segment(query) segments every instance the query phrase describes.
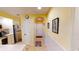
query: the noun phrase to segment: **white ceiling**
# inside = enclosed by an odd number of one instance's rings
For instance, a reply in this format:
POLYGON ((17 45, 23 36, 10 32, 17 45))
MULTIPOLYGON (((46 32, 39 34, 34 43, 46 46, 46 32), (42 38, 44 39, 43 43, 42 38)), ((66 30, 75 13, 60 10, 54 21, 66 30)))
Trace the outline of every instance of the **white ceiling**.
POLYGON ((51 7, 43 7, 41 8, 43 9, 39 10, 35 7, 0 7, 0 11, 4 11, 9 13, 13 15, 22 14, 47 14, 49 12, 50 8, 51 7))

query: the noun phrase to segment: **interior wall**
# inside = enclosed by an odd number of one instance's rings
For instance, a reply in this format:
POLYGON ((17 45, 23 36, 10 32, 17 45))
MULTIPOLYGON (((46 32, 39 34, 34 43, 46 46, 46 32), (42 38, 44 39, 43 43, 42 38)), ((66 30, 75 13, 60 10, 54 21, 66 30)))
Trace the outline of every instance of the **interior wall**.
POLYGON ((75 9, 75 13, 74 24, 73 29, 73 33, 72 40, 73 38, 72 43, 72 50, 79 50, 79 45, 78 47, 79 43, 79 25, 78 27, 79 23, 79 8, 77 6, 75 9))
MULTIPOLYGON (((74 15, 74 8, 70 8, 66 7, 67 8, 61 7, 57 7, 55 8, 51 8, 50 12, 48 14, 48 18, 47 16, 48 20, 49 24, 50 22, 50 27, 48 30, 47 26, 47 22, 46 24, 46 28, 47 30, 46 31, 49 36, 57 42, 59 42, 57 43, 63 47, 63 48, 67 50, 71 50, 71 46, 72 34, 72 27, 73 25, 72 26, 73 22, 74 17, 73 19, 74 15), (59 34, 53 33, 52 30, 52 20, 58 17, 59 17, 59 34)), ((48 44, 49 44, 49 43, 48 42, 48 44)))
POLYGON ((0 19, 0 24, 2 25, 2 29, 9 29, 9 33, 12 34, 13 34, 13 20, 8 18, 2 17, 0 19))

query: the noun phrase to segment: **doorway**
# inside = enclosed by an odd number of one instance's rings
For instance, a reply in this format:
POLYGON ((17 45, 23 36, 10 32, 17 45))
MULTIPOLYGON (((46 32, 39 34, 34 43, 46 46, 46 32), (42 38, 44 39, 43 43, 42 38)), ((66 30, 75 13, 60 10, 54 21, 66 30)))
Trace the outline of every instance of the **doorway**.
POLYGON ((39 17, 37 18, 36 19, 36 33, 35 46, 38 47, 42 47, 44 42, 44 22, 43 24, 44 18, 43 17, 39 17))

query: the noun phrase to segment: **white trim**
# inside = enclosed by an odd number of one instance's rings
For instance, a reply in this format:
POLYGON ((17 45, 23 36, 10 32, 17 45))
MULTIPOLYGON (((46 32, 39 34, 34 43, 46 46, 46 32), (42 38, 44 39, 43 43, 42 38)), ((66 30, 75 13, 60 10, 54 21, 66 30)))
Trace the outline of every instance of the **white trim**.
MULTIPOLYGON (((53 39, 56 43, 57 45, 61 47, 65 52, 67 50, 58 42, 54 39, 53 39)), ((46 35, 50 36, 51 40, 53 38, 48 34, 46 35)))

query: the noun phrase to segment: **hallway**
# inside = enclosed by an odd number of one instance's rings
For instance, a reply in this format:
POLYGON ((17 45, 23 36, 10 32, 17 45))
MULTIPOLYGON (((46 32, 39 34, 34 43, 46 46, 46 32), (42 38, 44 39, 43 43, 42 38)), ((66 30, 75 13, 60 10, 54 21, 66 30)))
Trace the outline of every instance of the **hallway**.
POLYGON ((4 51, 9 50, 13 51, 11 50, 22 51, 62 51, 79 50, 79 47, 77 46, 79 41, 79 36, 76 34, 79 34, 79 28, 77 26, 79 25, 78 21, 79 17, 78 18, 79 13, 79 9, 78 8, 70 7, 43 7, 39 9, 38 7, 0 7, 0 48, 1 52, 2 50, 4 51), (19 43, 20 41, 20 45, 19 43))

